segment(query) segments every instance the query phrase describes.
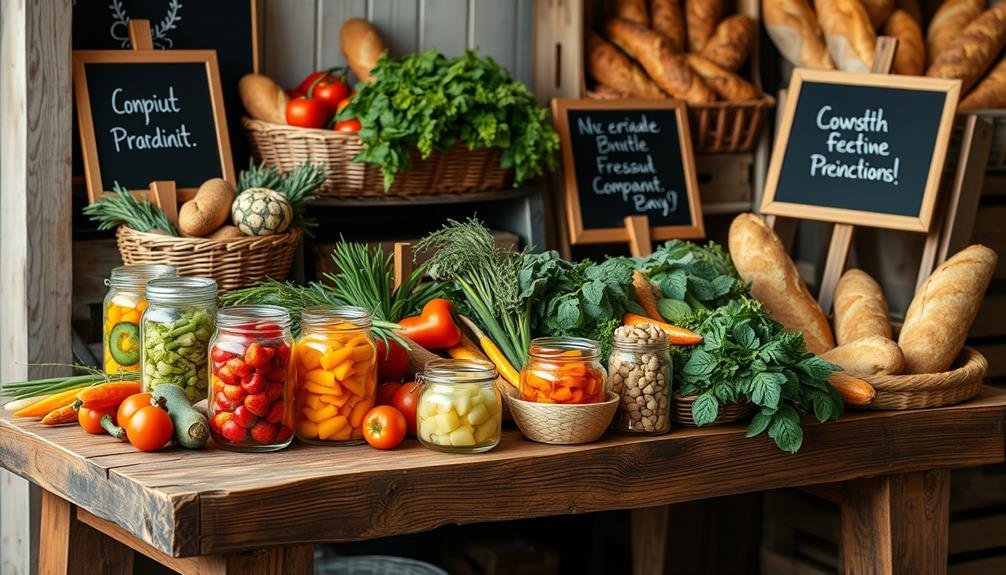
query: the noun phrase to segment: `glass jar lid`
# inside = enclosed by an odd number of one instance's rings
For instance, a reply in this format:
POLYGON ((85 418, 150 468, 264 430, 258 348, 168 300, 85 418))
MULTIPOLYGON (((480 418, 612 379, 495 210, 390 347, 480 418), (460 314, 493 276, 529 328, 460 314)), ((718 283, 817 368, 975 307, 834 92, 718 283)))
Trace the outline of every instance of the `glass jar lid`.
POLYGON ((156 303, 192 303, 206 301, 215 301, 217 293, 217 283, 213 278, 197 277, 172 277, 152 279, 147 283, 146 292, 147 299, 156 303))
POLYGON ((542 337, 531 340, 528 353, 531 357, 553 361, 573 361, 596 360, 600 355, 600 344, 595 340, 577 337, 542 337), (568 352, 580 352, 575 354, 568 352))
POLYGON ((217 326, 222 329, 244 333, 254 334, 265 329, 287 329, 293 324, 289 312, 283 307, 272 305, 237 305, 223 308, 217 313, 217 326))
POLYGON ((439 358, 428 361, 425 365, 420 378, 425 382, 440 384, 473 383, 486 383, 495 381, 498 375, 495 366, 490 362, 479 359, 453 359, 439 358))
POLYGON ((138 264, 118 266, 112 269, 109 278, 105 281, 105 285, 114 288, 143 290, 149 281, 157 278, 168 277, 177 277, 177 270, 172 266, 165 264, 138 264))
POLYGON ((372 324, 372 314, 364 308, 355 306, 311 306, 301 311, 301 324, 306 328, 349 329, 359 329, 370 328, 372 324))

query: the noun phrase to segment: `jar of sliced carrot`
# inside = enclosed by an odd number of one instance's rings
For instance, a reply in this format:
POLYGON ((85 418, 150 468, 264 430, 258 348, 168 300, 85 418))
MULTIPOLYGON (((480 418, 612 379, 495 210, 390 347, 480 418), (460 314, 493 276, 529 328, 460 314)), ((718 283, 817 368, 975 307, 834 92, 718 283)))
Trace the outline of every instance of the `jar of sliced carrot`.
POLYGON ((495 386, 497 371, 491 362, 478 359, 436 359, 428 362, 422 373, 417 375, 417 379, 423 386, 419 399, 417 413, 418 438, 425 447, 440 451, 474 453, 488 451, 497 445, 501 438, 502 405, 500 396, 495 386))
POLYGON ((140 320, 148 304, 145 294, 146 283, 150 280, 162 277, 177 277, 177 270, 170 265, 156 264, 118 266, 112 269, 110 276, 105 282, 109 289, 103 301, 103 326, 102 331, 103 353, 103 366, 106 374, 113 374, 122 371, 140 371, 140 320))
POLYGON ((602 402, 606 397, 607 374, 600 361, 600 345, 594 340, 572 337, 544 337, 532 340, 528 353, 529 358, 520 375, 520 394, 522 400, 543 403, 576 404, 602 402))
POLYGON ((309 443, 337 444, 361 443, 363 439, 362 427, 364 416, 375 405, 376 387, 376 348, 371 335, 371 314, 364 309, 348 306, 338 307, 314 307, 303 310, 301 317, 302 332, 295 345, 296 376, 292 381, 292 392, 287 395, 293 398, 291 423, 298 438, 309 443))

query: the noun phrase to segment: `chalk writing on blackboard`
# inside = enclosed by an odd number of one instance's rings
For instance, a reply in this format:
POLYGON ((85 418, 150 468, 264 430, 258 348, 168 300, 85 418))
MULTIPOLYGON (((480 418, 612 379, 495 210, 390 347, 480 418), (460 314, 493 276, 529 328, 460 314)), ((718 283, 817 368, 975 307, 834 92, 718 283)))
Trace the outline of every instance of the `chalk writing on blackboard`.
MULTIPOLYGON (((197 142, 191 140, 192 134, 182 121, 174 127, 153 126, 151 130, 137 134, 122 126, 113 126, 109 128, 115 149, 118 153, 123 149, 134 150, 172 148, 197 148, 197 142)), ((173 86, 169 86, 167 96, 162 98, 155 93, 147 97, 130 98, 122 87, 114 89, 111 98, 111 107, 114 114, 121 116, 142 115, 144 119, 144 126, 151 126, 151 115, 156 117, 171 114, 180 114, 182 111, 173 86)))
POLYGON ((889 131, 889 125, 884 116, 884 108, 866 109, 861 115, 853 116, 835 115, 831 105, 820 106, 816 116, 816 127, 825 134, 825 145, 827 153, 811 153, 810 158, 810 176, 855 180, 880 181, 897 185, 901 158, 892 154, 890 142, 883 138, 889 131), (852 161, 844 160, 844 156, 852 156, 852 161))

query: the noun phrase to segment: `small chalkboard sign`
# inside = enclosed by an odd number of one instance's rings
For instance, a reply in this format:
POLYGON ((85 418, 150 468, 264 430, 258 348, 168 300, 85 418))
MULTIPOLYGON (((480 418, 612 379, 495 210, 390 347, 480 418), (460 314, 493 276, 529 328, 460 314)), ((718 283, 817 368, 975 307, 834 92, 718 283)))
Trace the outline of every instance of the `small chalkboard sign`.
POLYGON ((704 230, 685 106, 678 101, 636 100, 605 101, 601 100, 554 99, 552 103, 553 115, 561 141, 565 188, 565 200, 571 244, 610 243, 630 240, 624 221, 627 216, 647 216, 651 237, 656 240, 703 237, 704 230))
POLYGON ((929 231, 960 91, 960 81, 891 75, 818 71, 798 68, 794 70, 767 176, 761 211, 770 214, 838 223, 923 232, 929 231))
POLYGON ((117 50, 113 51, 73 51, 73 62, 75 95, 88 193, 92 202, 116 182, 131 191, 147 191, 150 182, 157 180, 174 180, 181 201, 189 199, 200 184, 209 179, 221 177, 235 184, 235 179, 215 51, 200 50, 117 50))

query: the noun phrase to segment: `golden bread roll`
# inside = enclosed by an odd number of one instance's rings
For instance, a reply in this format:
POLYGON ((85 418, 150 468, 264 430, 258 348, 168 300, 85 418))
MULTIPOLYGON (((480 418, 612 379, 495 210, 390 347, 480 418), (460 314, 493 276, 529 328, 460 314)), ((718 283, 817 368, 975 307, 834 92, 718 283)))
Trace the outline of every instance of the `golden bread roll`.
POLYGON ((997 256, 994 251, 982 245, 971 245, 947 260, 934 271, 915 295, 908 309, 898 341, 906 360, 906 373, 912 374, 944 372, 950 367, 961 351, 968 332, 981 306, 982 300, 997 263, 997 256))
POLYGON ((723 17, 725 12, 725 5, 724 0, 684 0, 684 11, 687 36, 687 42, 688 50, 692 52, 701 52, 707 42, 712 36, 716 26, 723 17))
POLYGON ((782 56, 795 66, 826 70, 831 70, 835 68, 816 17, 807 0, 762 0, 762 17, 767 32, 782 56))
POLYGON ((869 18, 869 20, 874 30, 880 29, 883 24, 887 19, 895 6, 895 0, 859 0, 863 6, 869 18))
POLYGON ((985 6, 985 0, 945 0, 938 8, 930 20, 926 35, 927 65, 931 65, 935 60, 953 41, 956 37, 962 33, 965 27, 981 14, 985 6))
POLYGON ((872 66, 876 41, 876 35, 865 9, 859 0, 815 0, 817 17, 825 38, 829 52, 837 68, 844 71, 859 72, 869 72, 872 66))
POLYGON ((586 40, 588 71, 596 81, 617 91, 638 98, 647 98, 654 99, 667 98, 666 94, 650 79, 642 69, 618 48, 592 32, 588 32, 586 40))
POLYGON ((915 19, 906 11, 898 9, 891 13, 883 27, 883 35, 897 38, 898 42, 892 67, 892 73, 906 75, 922 75, 925 68, 925 60, 924 45, 921 28, 915 19))
POLYGON ((620 91, 610 86, 600 83, 596 83, 592 91, 595 96, 602 99, 608 99, 629 98, 628 94, 620 91))
POLYGON ((286 109, 289 99, 288 95, 285 90, 268 77, 260 74, 247 74, 239 80, 238 86, 240 98, 245 109, 250 116, 255 119, 276 124, 286 124, 286 109))
POLYGON ((725 19, 718 24, 712 36, 708 41, 701 52, 701 56, 729 71, 737 71, 748 58, 755 38, 756 26, 751 18, 742 14, 735 14, 725 19))
POLYGON ((705 103, 715 101, 716 96, 712 89, 705 84, 698 75, 692 72, 683 55, 674 52, 669 46, 666 37, 643 26, 626 20, 613 19, 604 24, 604 33, 611 41, 639 62, 650 77, 659 87, 673 97, 692 103, 705 103))
POLYGON ((684 17, 680 0, 650 0, 650 13, 651 25, 654 30, 666 36, 670 43, 670 47, 677 52, 685 52, 687 41, 684 22, 684 17))
POLYGON ((759 216, 749 213, 737 215, 729 229, 729 251, 738 273, 743 280, 751 283, 751 295, 762 302, 773 318, 781 323, 787 331, 801 331, 808 351, 819 355, 835 346, 830 325, 821 308, 811 295, 798 273, 795 265, 775 233, 759 216))
POLYGON ((976 83, 995 61, 1006 45, 1006 3, 1000 3, 982 13, 965 28, 936 58, 927 72, 928 76, 950 79, 960 79, 962 83, 961 92, 966 93, 976 83))
POLYGON ((646 0, 615 0, 613 3, 613 17, 635 22, 644 26, 650 26, 650 21, 646 5, 646 0))
POLYGON ((903 10, 909 14, 921 27, 923 21, 921 9, 917 0, 896 0, 894 5, 895 9, 903 10))
POLYGON ((838 346, 820 355, 821 358, 842 367, 845 374, 858 377, 866 377, 876 375, 896 375, 902 373, 905 361, 903 353, 897 343, 883 336, 873 335, 838 346))
POLYGON ((688 64, 705 82, 709 86, 725 101, 746 101, 757 100, 760 96, 757 89, 753 85, 734 73, 721 67, 709 60, 693 53, 686 54, 688 64))
POLYGON ((866 273, 857 269, 850 269, 843 274, 836 285, 834 295, 834 332, 836 344, 840 346, 868 336, 881 336, 888 339, 892 338, 893 333, 889 318, 889 307, 880 285, 866 273))
POLYGON ((993 68, 961 102, 959 106, 963 110, 981 109, 1006 108, 1006 55, 993 68))

